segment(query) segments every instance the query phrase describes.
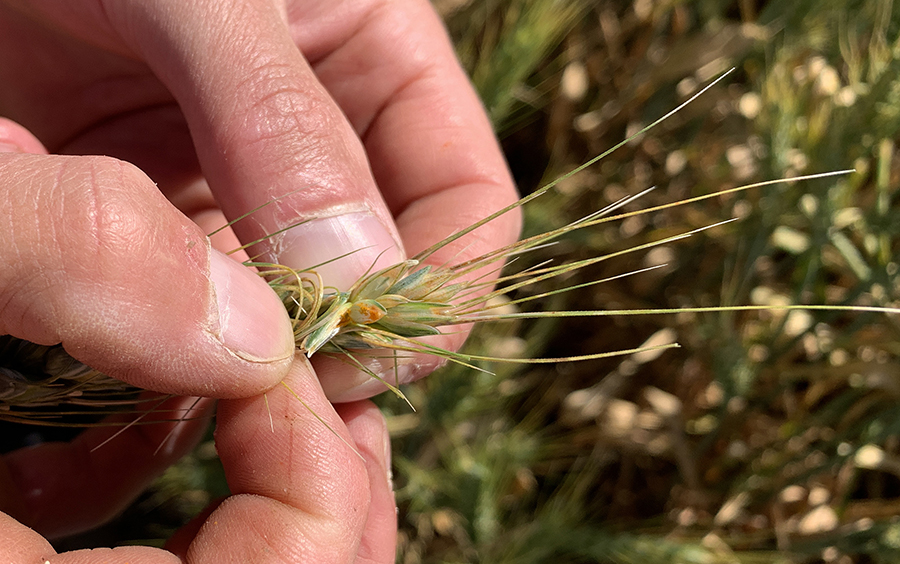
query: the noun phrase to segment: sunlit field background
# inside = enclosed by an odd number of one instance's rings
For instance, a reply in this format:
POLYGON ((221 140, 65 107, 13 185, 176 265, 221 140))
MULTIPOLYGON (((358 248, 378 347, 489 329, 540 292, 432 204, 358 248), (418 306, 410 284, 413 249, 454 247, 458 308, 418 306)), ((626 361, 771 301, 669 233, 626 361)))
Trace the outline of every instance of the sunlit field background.
MULTIPOLYGON (((469 343, 470 351, 505 357, 568 356, 678 341, 682 348, 593 361, 527 366, 485 363, 486 373, 451 366, 405 391, 416 410, 394 397, 380 398, 394 437, 394 467, 401 532, 398 562, 525 563, 900 563, 900 327, 895 316, 869 313, 775 312, 634 316, 582 320, 555 319, 480 326, 469 343)), ((900 232, 896 135, 900 124, 900 9, 887 0, 698 1, 658 0, 444 0, 436 2, 497 128, 523 195, 560 176, 665 114, 731 66, 737 70, 679 114, 581 173, 571 176, 526 211, 528 234, 562 225, 653 185, 659 188, 626 208, 636 210, 764 180, 854 167, 856 173, 825 180, 787 183, 716 198, 592 228, 520 259, 519 268, 546 260, 565 262, 629 248, 732 218, 739 220, 648 251, 624 254, 527 292, 535 294, 663 264, 661 268, 559 295, 531 307, 550 310, 661 308, 722 305, 847 304, 897 306, 900 232)), ((210 442, 166 475, 118 522, 91 537, 90 541, 156 543, 214 497, 228 493, 210 442)), ((60 548, 88 543, 84 537, 58 544, 60 548)))

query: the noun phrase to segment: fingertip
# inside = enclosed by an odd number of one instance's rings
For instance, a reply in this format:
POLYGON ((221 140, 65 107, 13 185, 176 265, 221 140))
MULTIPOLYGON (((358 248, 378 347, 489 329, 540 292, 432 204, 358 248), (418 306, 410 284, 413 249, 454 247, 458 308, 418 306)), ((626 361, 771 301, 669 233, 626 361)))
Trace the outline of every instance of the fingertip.
POLYGON ((221 498, 213 501, 199 514, 188 523, 176 531, 168 540, 165 545, 165 549, 180 558, 182 562, 187 561, 188 552, 191 544, 211 514, 224 502, 226 498, 221 498))
POLYGON ((376 490, 380 491, 384 490, 389 491, 393 500, 393 481, 390 435, 386 419, 376 405, 370 401, 360 401, 336 406, 336 411, 344 422, 355 444, 366 460, 370 476, 370 489, 373 496, 377 495, 376 490))
POLYGON ((390 467, 390 438, 385 417, 374 403, 366 400, 334 406, 347 428, 356 445, 370 452, 373 460, 386 469, 390 467))
POLYGON ((284 28, 283 14, 265 2, 253 14, 243 18, 241 34, 233 34, 227 9, 212 9, 213 3, 179 3, 180 9, 160 15, 166 29, 134 35, 137 47, 177 99, 189 124, 204 174, 224 214, 233 219, 252 211, 252 220, 236 222, 232 227, 242 241, 256 241, 251 254, 297 269, 316 268, 327 286, 346 289, 369 269, 389 266, 406 258, 399 232, 376 184, 360 137, 287 33, 272 33, 272 29, 284 28), (160 33, 183 40, 175 54, 158 40, 160 33), (198 33, 185 22, 202 20, 206 33, 198 33), (205 77, 203 85, 196 85, 199 76, 205 77))
POLYGON ((169 203, 143 171, 128 163, 107 157, 22 155, 4 160, 0 192, 4 197, 4 221, 0 233, 0 257, 7 266, 0 278, 1 332, 42 345, 61 343, 72 357, 104 373, 142 388, 170 394, 228 398, 252 396, 272 387, 286 375, 293 358, 293 334, 288 314, 275 292, 253 271, 212 248, 205 233, 169 203))
POLYGON ((7 118, 0 117, 0 153, 18 153, 47 154, 47 150, 39 140, 25 128, 17 123, 7 118))
MULTIPOLYGON (((370 398, 390 390, 390 385, 395 388, 411 383, 427 376, 445 364, 447 360, 441 356, 421 352, 397 358, 388 351, 357 359, 366 370, 349 367, 343 358, 324 356, 314 357, 313 362, 327 397, 332 403, 348 403, 370 398)), ((463 345, 468 332, 458 332, 420 338, 423 343, 449 351, 457 350, 463 345)))
POLYGON ((380 411, 371 401, 361 401, 336 407, 338 413, 344 420, 349 432, 361 454, 365 459, 369 482, 369 508, 357 556, 356 562, 386 563, 394 561, 396 550, 397 518, 396 504, 393 490, 390 437, 386 421, 380 411))
MULTIPOLYGON (((352 441, 338 416, 324 397, 313 372, 303 356, 298 354, 283 388, 279 387, 264 396, 221 402, 217 417, 216 444, 233 495, 220 505, 202 525, 188 550, 188 561, 199 560, 231 551, 238 555, 260 554, 262 550, 286 561, 321 562, 355 562, 357 542, 367 518, 369 503, 369 455, 365 466, 349 445, 352 441)), ((374 424, 360 422, 363 427, 370 428, 374 424)))
POLYGON ((290 318, 278 297, 263 279, 250 269, 215 249, 211 249, 209 276, 213 286, 218 316, 218 332, 223 344, 238 357, 251 363, 278 364, 288 361, 293 357, 295 346, 290 318))
POLYGON ((56 555, 56 551, 52 547, 49 542, 33 530, 20 523, 10 516, 0 513, 0 561, 17 562, 42 562, 52 556, 56 555))

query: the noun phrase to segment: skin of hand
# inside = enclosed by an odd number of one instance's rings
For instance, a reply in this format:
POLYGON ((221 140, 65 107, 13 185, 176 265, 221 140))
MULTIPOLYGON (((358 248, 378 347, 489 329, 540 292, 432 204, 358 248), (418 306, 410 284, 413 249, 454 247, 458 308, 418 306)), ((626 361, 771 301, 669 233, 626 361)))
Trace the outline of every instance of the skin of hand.
MULTIPOLYGON (((219 398, 217 442, 234 494, 196 527, 172 540, 173 555, 141 548, 141 556, 85 553, 45 558, 53 562, 197 562, 392 561, 395 519, 385 474, 383 423, 369 403, 356 401, 382 391, 368 376, 337 362, 316 360, 317 381, 307 362, 295 359, 288 321, 278 300, 259 278, 222 253, 304 220, 302 225, 254 246, 250 254, 301 269, 356 250, 348 257, 317 269, 333 285, 345 287, 369 268, 395 263, 515 200, 515 190, 486 116, 458 63, 438 17, 426 0, 195 0, 0 0, 0 114, 15 121, 0 120, 0 255, 6 267, 0 275, 0 331, 40 343, 62 343, 78 359, 130 383, 159 392, 219 398), (267 394, 276 429, 272 434, 262 394, 287 376, 307 403, 365 458, 365 463, 280 387, 267 394), (269 201, 267 205, 208 243, 205 233, 269 201), (344 404, 335 416, 325 398, 344 404), (316 537, 322 526, 336 535, 316 537)), ((16 545, 10 561, 28 561, 49 546, 13 518, 51 538, 89 528, 116 513, 164 467, 188 450, 202 432, 200 423, 181 422, 160 455, 152 455, 173 425, 141 425, 90 454, 110 431, 91 430, 71 445, 47 445, 6 455, 0 464, 0 508, 12 517, 0 518, 0 547, 16 545)), ((432 256, 433 263, 464 260, 516 238, 520 219, 511 214, 432 256)), ((426 375, 438 362, 418 358, 400 371, 401 383, 426 375)), ((464 335, 442 336, 443 346, 458 347, 464 335)))
MULTIPOLYGON (((0 561, 20 563, 83 564, 145 564, 189 562, 242 563, 348 562, 394 563, 396 531, 395 505, 389 477, 389 441, 383 418, 375 405, 368 401, 340 404, 336 409, 327 401, 309 364, 300 356, 284 381, 332 428, 328 429, 284 389, 269 391, 266 402, 261 396, 218 402, 216 444, 233 495, 209 508, 170 539, 165 549, 130 546, 56 553, 47 540, 12 517, 0 513, 0 561)), ((170 460, 177 450, 154 454, 170 427, 164 424, 131 427, 115 441, 126 446, 87 452, 110 431, 93 428, 70 445, 51 444, 12 454, 0 468, 3 474, 18 476, 22 485, 53 488, 58 507, 42 507, 41 523, 61 532, 72 515, 83 517, 99 502, 96 488, 74 490, 61 479, 77 481, 86 471, 78 466, 88 464, 106 488, 128 487, 129 477, 120 475, 123 455, 155 466, 170 460), (24 469, 37 469, 37 476, 21 475, 24 469)), ((173 438, 182 445, 184 436, 203 432, 203 424, 181 423, 173 438)))

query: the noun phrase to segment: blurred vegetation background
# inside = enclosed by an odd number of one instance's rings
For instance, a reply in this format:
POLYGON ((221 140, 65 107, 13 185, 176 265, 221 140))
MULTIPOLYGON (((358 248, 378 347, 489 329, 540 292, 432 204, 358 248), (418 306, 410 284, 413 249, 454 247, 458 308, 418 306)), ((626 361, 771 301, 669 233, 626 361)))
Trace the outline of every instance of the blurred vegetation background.
MULTIPOLYGON (((686 314, 589 319, 553 319, 480 327, 470 341, 471 350, 504 357, 565 356, 677 341, 682 349, 577 363, 528 366, 484 363, 490 374, 450 367, 405 390, 418 411, 391 397, 380 398, 393 433, 395 481, 400 512, 400 563, 869 563, 900 562, 900 328, 894 315, 772 311, 759 313, 686 314)), ((734 217, 739 221, 645 252, 628 254, 570 275, 567 286, 660 264, 665 267, 552 298, 541 309, 677 308, 691 306, 809 303, 899 306, 897 249, 900 241, 896 136, 900 122, 900 11, 890 0, 601 0, 436 0, 464 63, 486 103, 523 194, 559 176, 656 120, 732 65, 738 70, 679 114, 583 172, 568 178, 526 213, 529 233, 561 225, 655 184, 659 189, 627 207, 640 209, 757 181, 848 168, 857 172, 836 179, 784 184, 720 197, 578 232, 527 259, 568 261, 631 247, 734 217)), ((209 442, 169 473, 105 535, 121 539, 161 538, 213 497, 227 492, 209 442)))

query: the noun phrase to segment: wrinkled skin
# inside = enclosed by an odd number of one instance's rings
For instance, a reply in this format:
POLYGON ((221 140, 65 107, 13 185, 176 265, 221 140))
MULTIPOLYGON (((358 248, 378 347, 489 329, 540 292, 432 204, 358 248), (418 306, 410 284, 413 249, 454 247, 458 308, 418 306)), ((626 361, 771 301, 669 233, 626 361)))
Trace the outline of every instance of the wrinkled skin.
MULTIPOLYGON (((393 562, 396 527, 384 420, 367 398, 381 389, 345 364, 295 358, 287 317, 264 283, 222 253, 304 219, 311 222, 253 247, 252 254, 300 268, 358 249, 352 256, 320 269, 331 285, 345 286, 371 266, 398 261, 514 200, 516 194, 484 112, 460 68, 440 23, 426 0, 275 1, 271 0, 0 0, 0 248, 0 331, 44 344, 61 342, 79 359, 131 384, 162 392, 218 398, 216 442, 234 495, 211 508, 169 541, 168 550, 128 547, 56 555, 46 540, 93 527, 120 511, 158 473, 197 443, 204 420, 131 427, 110 443, 91 451, 114 431, 93 428, 69 444, 48 444, 4 455, 0 467, 0 562, 393 562), (206 242, 205 233, 273 199, 246 220, 206 242), (329 431, 277 382, 284 379, 335 432, 329 431)), ((466 241, 433 256, 433 261, 461 260, 515 239, 519 218, 509 216, 481 229, 466 241)), ((418 358, 400 372, 404 382, 426 375, 435 364, 418 358)), ((464 335, 452 335, 441 344, 457 347, 464 335)))

